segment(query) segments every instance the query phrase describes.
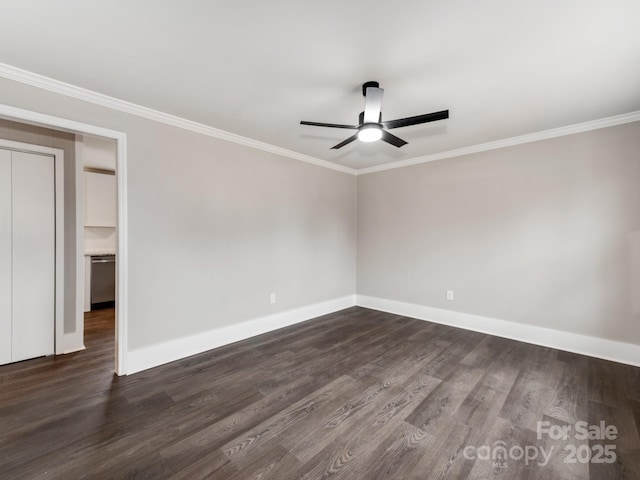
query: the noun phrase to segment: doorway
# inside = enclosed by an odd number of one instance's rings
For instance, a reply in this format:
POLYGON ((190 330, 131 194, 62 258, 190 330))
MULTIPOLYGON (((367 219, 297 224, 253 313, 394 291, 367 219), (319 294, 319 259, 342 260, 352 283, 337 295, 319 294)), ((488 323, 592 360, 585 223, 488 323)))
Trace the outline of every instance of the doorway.
MULTIPOLYGON (((13 107, 0 104, 0 118, 10 121, 76 135, 98 137, 115 140, 116 144, 117 198, 117 220, 116 269, 117 273, 116 284, 115 336, 115 371, 119 376, 127 373, 126 361, 127 355, 127 286, 126 173, 126 134, 121 132, 13 107)), ((72 256, 76 262, 66 262, 63 272, 66 283, 64 304, 71 307, 64 313, 65 321, 75 325, 75 333, 84 329, 84 253, 82 247, 84 240, 84 199, 82 190, 83 180, 83 166, 76 163, 65 174, 65 180, 71 179, 74 186, 73 192, 65 191, 65 197, 75 199, 75 222, 66 222, 64 233, 66 242, 73 240, 72 256)), ((56 350, 56 354, 69 352, 56 350)))

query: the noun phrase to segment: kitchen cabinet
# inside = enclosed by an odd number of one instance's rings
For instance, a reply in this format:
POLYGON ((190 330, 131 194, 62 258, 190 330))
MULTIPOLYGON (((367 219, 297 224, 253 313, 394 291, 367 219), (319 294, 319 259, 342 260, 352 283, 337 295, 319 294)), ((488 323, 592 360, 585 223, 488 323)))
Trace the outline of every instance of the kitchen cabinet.
POLYGON ((117 221, 117 195, 116 176, 112 174, 92 172, 85 172, 85 226, 90 227, 116 227, 117 221))

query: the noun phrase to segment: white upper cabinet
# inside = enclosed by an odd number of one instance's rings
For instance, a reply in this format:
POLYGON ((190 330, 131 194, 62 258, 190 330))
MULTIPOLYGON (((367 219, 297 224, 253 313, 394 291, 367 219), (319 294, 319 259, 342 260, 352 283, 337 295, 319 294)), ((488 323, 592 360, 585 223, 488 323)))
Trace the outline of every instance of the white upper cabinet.
POLYGON ((117 223, 117 201, 116 176, 109 174, 90 172, 85 172, 85 226, 90 227, 116 227, 117 223))
POLYGON ((83 136, 81 139, 82 147, 83 167, 88 168, 112 171, 116 171, 117 142, 111 139, 98 138, 83 136))

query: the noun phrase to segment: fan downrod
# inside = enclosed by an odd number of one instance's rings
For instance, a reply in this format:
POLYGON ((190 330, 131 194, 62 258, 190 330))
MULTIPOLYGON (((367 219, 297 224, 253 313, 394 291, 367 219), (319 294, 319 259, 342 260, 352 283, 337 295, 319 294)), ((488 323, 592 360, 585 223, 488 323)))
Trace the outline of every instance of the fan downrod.
POLYGON ((375 81, 368 81, 362 85, 362 93, 366 98, 366 89, 370 87, 377 88, 379 88, 379 82, 375 81))

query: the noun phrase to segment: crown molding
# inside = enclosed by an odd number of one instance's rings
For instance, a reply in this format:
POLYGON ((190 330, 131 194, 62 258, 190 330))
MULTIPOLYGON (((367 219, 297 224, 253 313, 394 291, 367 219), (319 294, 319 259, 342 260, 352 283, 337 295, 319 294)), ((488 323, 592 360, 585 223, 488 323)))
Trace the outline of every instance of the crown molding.
POLYGON ((417 157, 361 169, 355 169, 235 134, 200 123, 135 104, 25 70, 0 62, 0 76, 21 83, 111 109, 143 118, 245 146, 333 170, 353 175, 361 175, 410 166, 455 157, 564 136, 633 122, 640 121, 640 111, 632 112, 543 131, 417 157))
POLYGON ((42 89, 51 92, 154 121, 245 146, 259 150, 290 158, 314 165, 349 174, 356 175, 358 171, 354 169, 323 160, 314 157, 235 134, 200 123, 142 106, 70 84, 6 64, 0 62, 0 77, 42 89))
POLYGON ((357 175, 361 175, 404 167, 455 157, 538 141, 604 128, 640 121, 640 111, 628 113, 585 122, 557 128, 509 138, 432 154, 357 170, 357 175))

